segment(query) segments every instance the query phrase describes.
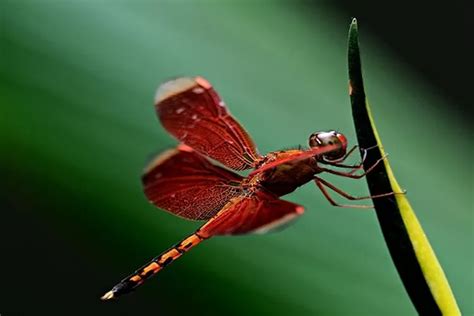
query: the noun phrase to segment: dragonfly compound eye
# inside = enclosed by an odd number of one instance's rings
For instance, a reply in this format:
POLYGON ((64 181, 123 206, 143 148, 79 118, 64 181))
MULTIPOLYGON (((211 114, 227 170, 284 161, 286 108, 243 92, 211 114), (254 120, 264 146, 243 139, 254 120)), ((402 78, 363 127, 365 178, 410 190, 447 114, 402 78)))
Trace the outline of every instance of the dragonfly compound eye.
POLYGON ((344 135, 339 133, 335 131, 330 131, 328 132, 317 132, 312 134, 309 139, 309 145, 312 147, 321 147, 333 145, 337 145, 336 149, 335 149, 322 155, 323 158, 330 161, 339 159, 343 157, 346 153, 347 144, 347 140, 344 135))

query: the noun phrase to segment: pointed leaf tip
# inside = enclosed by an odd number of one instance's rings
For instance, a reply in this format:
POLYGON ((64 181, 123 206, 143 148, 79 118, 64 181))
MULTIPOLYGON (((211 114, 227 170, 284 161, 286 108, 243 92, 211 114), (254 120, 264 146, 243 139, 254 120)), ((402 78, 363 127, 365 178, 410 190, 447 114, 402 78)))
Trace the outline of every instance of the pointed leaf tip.
POLYGON ((357 20, 356 18, 353 18, 350 25, 349 32, 350 34, 357 33, 358 29, 358 25, 357 20))

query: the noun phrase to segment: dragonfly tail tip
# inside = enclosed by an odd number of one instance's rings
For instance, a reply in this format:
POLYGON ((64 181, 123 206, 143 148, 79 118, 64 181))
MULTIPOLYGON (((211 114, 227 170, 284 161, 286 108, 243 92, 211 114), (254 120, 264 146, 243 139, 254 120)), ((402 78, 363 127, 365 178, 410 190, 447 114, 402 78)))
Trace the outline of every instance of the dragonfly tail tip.
POLYGON ((112 291, 108 291, 108 292, 104 294, 101 298, 101 300, 105 301, 108 300, 112 299, 116 296, 114 296, 114 292, 112 291))

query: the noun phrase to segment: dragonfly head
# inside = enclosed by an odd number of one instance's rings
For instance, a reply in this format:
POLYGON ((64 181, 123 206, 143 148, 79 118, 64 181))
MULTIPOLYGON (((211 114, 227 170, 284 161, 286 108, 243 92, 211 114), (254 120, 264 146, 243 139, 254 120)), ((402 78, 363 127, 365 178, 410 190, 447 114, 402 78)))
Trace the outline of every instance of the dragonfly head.
POLYGON ((329 161, 333 161, 342 158, 346 153, 347 145, 347 141, 346 137, 342 134, 336 131, 329 131, 325 132, 316 132, 310 135, 309 140, 309 144, 311 148, 318 147, 322 147, 330 145, 337 145, 337 148, 331 151, 325 153, 321 155, 322 158, 329 161))

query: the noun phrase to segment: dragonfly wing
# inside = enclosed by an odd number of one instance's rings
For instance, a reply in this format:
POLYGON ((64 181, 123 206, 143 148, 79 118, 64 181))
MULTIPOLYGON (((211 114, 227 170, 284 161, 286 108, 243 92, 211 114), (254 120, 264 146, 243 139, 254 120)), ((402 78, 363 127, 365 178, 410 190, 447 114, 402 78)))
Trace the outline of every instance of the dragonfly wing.
POLYGON ((286 225, 304 213, 304 209, 302 206, 286 201, 279 199, 272 195, 266 194, 262 192, 258 192, 257 194, 250 197, 240 196, 233 199, 212 219, 201 228, 198 232, 204 236, 223 235, 234 235, 252 233, 265 233, 286 225))
POLYGON ((242 189, 240 185, 242 177, 224 168, 214 165, 207 159, 186 145, 180 145, 176 148, 168 150, 158 156, 146 167, 142 180, 146 197, 156 206, 183 218, 195 220, 206 220, 212 217, 228 203, 230 199, 242 194, 242 189))
POLYGON ((252 140, 246 131, 232 116, 227 109, 224 103, 208 81, 200 77, 193 78, 183 77, 166 82, 159 87, 155 99, 157 113, 163 125, 167 131, 179 140, 204 155, 216 160, 229 167, 236 170, 242 170, 252 168, 260 157, 252 140))

